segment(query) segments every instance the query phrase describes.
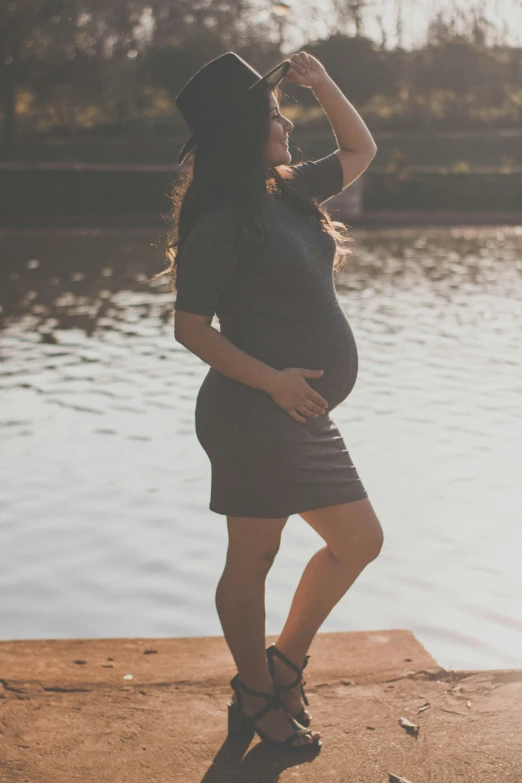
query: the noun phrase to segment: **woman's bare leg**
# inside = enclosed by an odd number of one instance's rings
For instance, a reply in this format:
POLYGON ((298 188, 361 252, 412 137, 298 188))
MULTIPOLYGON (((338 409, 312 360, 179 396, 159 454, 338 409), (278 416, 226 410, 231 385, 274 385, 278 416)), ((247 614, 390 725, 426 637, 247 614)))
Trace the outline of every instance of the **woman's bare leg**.
MULTIPOLYGON (((237 667, 240 677, 249 688, 273 693, 274 689, 267 663, 265 629, 266 614, 265 605, 265 587, 266 577, 280 546, 280 536, 288 518, 270 519, 243 517, 227 517, 229 541, 225 568, 216 589, 216 606, 225 637, 237 667)), ((260 718, 257 724, 271 739, 282 741, 295 731, 285 711, 270 711, 260 718)), ((249 695, 242 691, 242 703, 247 714, 254 714, 266 705, 266 699, 249 695)), ((305 744, 321 736, 315 731, 300 737, 294 744, 305 744)), ((232 700, 236 701, 235 693, 232 700)))
MULTIPOLYGON (((313 638, 328 615, 366 566, 377 557, 381 549, 383 540, 382 528, 368 498, 302 513, 302 518, 311 525, 326 542, 326 546, 316 552, 305 567, 292 601, 288 617, 276 645, 287 657, 301 667, 313 638)), ((283 700, 290 711, 296 715, 303 706, 299 685, 283 694, 283 700)), ((297 675, 275 656, 276 675, 274 679, 277 684, 291 683, 297 675)))

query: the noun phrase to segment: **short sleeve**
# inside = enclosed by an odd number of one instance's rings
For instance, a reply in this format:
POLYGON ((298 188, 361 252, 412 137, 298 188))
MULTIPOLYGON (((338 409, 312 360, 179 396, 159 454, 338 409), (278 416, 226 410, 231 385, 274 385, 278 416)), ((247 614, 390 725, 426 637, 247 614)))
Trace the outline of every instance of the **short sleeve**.
POLYGON ((208 207, 191 225, 188 235, 181 246, 177 275, 175 309, 210 316, 215 314, 220 298, 231 284, 238 266, 237 245, 239 223, 236 213, 230 204, 208 207))
POLYGON ((334 152, 318 160, 310 160, 299 164, 287 166, 297 174, 301 177, 310 195, 321 203, 343 191, 343 171, 341 161, 336 153, 334 152))

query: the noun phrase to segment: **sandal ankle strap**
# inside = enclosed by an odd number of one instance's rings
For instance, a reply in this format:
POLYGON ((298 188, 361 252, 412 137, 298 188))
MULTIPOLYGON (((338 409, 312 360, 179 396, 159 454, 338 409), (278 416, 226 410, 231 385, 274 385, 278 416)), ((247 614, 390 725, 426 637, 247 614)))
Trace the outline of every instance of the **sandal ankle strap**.
POLYGON ((273 678, 275 673, 273 665, 273 656, 275 655, 285 662, 289 667, 297 673, 297 677, 291 684, 279 685, 274 682, 274 688, 280 692, 290 690, 295 687, 300 683, 301 687, 301 694, 305 705, 309 706, 309 704, 304 688, 306 681, 304 681, 302 674, 311 656, 306 654, 302 667, 300 668, 289 659, 277 648, 275 644, 273 644, 268 647, 266 651, 268 658, 270 672, 273 678))
POLYGON ((266 651, 270 660, 273 655, 278 657, 288 666, 301 676, 311 656, 309 655, 305 656, 303 664, 301 668, 300 668, 277 648, 275 644, 273 644, 268 647, 266 651))
POLYGON ((271 709, 277 709, 281 707, 285 708, 280 696, 277 690, 273 693, 248 688, 237 673, 230 682, 230 684, 238 697, 238 705, 241 710, 242 706, 240 689, 251 695, 262 697, 266 699, 266 705, 254 715, 250 716, 253 721, 257 720, 271 709))

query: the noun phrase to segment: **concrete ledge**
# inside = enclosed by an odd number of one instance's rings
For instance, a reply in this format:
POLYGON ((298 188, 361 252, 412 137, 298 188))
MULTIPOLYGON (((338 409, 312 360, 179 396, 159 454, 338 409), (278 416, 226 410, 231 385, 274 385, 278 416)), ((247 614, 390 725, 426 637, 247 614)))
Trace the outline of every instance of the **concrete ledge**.
MULTIPOLYGON (((316 757, 305 758, 294 753, 277 753, 255 737, 247 748, 226 740, 227 701, 231 693, 229 682, 236 670, 224 638, 30 640, 0 642, 0 783, 153 783, 238 781, 266 783, 295 780, 365 783, 403 780, 419 783, 477 781, 522 782, 522 669, 483 672, 445 671, 406 629, 384 631, 317 634, 309 652, 311 658, 306 671, 306 689, 313 718, 312 726, 321 732, 324 745, 316 757), (417 731, 399 725, 402 716, 418 726, 417 731)), ((278 637, 267 636, 267 644, 278 637)))
MULTIPOLYGON (((58 684, 69 687, 79 683, 125 684, 124 675, 133 674, 133 683, 154 684, 162 682, 189 684, 204 682, 222 685, 230 680, 237 670, 223 636, 146 639, 138 638, 6 641, 0 642, 0 671, 3 677, 18 681, 37 681, 49 686, 58 684)), ((423 669, 440 669, 434 660, 409 631, 393 630, 389 631, 317 634, 308 653, 314 657, 307 667, 307 680, 346 677, 347 673, 359 681, 377 681, 423 669)), ((277 637, 267 636, 267 644, 277 641, 277 637)))

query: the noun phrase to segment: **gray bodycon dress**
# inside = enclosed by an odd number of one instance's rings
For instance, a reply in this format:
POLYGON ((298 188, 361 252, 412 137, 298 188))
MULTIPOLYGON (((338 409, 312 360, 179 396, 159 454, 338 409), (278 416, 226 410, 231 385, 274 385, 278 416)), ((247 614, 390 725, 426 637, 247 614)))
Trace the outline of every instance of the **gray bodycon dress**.
MULTIPOLYGON (((206 210, 192 227, 181 251, 175 309, 218 317, 222 334, 244 351, 276 369, 295 367, 324 370, 323 376, 305 380, 330 403, 325 413, 301 423, 295 420, 265 392, 231 378, 210 367, 199 390, 195 408, 195 432, 210 460, 212 473, 210 509, 219 514, 250 517, 281 518, 296 513, 361 499, 368 496, 331 413, 352 392, 358 372, 358 355, 353 333, 336 296, 333 273, 335 239, 318 228, 312 215, 303 215, 275 195, 267 195, 263 207, 267 236, 265 251, 254 258, 243 257, 240 264, 231 249, 237 225, 233 207, 225 202, 206 210)), ((291 166, 300 180, 321 203, 342 190, 342 166, 333 152, 324 158, 291 166)))

